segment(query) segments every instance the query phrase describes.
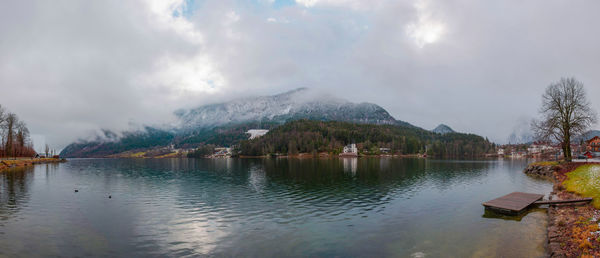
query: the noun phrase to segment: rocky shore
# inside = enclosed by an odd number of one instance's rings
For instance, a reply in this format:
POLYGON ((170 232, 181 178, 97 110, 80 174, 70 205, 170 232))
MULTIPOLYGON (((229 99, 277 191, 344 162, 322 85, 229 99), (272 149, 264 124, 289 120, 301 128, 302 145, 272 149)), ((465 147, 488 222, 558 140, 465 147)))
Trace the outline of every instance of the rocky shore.
POLYGON ((6 169, 16 167, 21 167, 35 165, 35 164, 54 163, 66 162, 66 160, 65 159, 49 158, 35 158, 27 159, 20 158, 16 159, 8 159, 0 160, 0 172, 6 169))
MULTIPOLYGON (((600 211, 596 209, 589 203, 575 205, 551 205, 548 208, 548 227, 547 231, 548 249, 548 257, 600 257, 600 233, 599 229, 600 211)), ((554 164, 537 164, 535 163, 528 166, 524 171, 526 174, 548 178, 554 182, 553 190, 549 197, 552 200, 581 198, 581 196, 567 191, 562 183, 568 178, 566 174, 576 169, 582 163, 554 164)))
POLYGON ((557 166, 552 162, 536 162, 538 163, 533 163, 529 165, 525 168, 524 173, 529 175, 547 178, 549 179, 553 179, 554 175, 555 170, 556 172, 557 166))

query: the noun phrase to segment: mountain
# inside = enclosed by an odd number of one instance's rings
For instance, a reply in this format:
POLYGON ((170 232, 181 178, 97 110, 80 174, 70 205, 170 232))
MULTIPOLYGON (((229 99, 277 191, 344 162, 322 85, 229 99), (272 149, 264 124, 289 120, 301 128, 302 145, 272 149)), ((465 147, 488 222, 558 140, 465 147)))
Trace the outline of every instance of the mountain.
POLYGON ((102 136, 90 141, 81 140, 67 146, 60 155, 64 157, 104 157, 124 152, 157 148, 193 148, 203 144, 211 144, 223 146, 229 146, 248 138, 245 132, 251 129, 271 129, 290 121, 305 119, 323 121, 338 121, 363 124, 390 125, 417 128, 409 123, 397 120, 381 107, 371 103, 355 103, 304 88, 300 88, 284 93, 270 96, 250 97, 215 104, 205 105, 190 109, 181 109, 174 112, 178 121, 172 126, 167 128, 147 126, 142 130, 135 131, 118 134, 104 129, 102 136))
POLYGON ((206 128, 257 121, 283 124, 287 121, 303 119, 330 121, 342 121, 359 123, 411 125, 405 122, 395 120, 386 110, 376 104, 368 103, 356 103, 326 95, 319 94, 306 88, 301 88, 276 95, 244 98, 222 103, 201 106, 193 109, 175 111, 178 118, 178 128, 185 130, 194 130, 198 128, 206 128))
POLYGON ((512 132, 506 140, 509 144, 531 144, 537 139, 531 129, 531 118, 523 117, 519 117, 516 122, 512 129, 512 132))
POLYGON ((574 137, 573 138, 572 142, 575 143, 579 143, 581 140, 586 141, 596 136, 599 136, 600 138, 600 130, 589 130, 581 135, 574 137))
POLYGON ((448 126, 444 124, 441 124, 439 125, 431 131, 435 133, 444 134, 451 133, 455 133, 455 131, 451 128, 448 126))

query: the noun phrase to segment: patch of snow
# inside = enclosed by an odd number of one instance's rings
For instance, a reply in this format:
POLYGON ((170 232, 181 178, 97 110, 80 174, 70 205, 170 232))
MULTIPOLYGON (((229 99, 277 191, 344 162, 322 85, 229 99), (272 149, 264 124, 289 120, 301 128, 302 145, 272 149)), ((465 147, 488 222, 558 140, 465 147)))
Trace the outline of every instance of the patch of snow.
POLYGON ((260 137, 266 134, 270 130, 262 129, 251 129, 246 132, 248 134, 250 134, 250 138, 248 139, 253 139, 259 137, 260 137))

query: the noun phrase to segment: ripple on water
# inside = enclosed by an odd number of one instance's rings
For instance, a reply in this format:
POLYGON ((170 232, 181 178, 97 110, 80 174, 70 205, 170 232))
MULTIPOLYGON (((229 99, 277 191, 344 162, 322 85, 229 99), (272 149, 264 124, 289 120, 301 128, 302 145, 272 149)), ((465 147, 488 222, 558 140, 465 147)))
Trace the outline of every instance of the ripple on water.
MULTIPOLYGON (((510 256, 517 255, 538 256, 540 243, 545 242, 537 236, 545 226, 541 221, 544 213, 532 213, 519 222, 482 218, 481 202, 490 197, 516 190, 546 193, 550 188, 548 183, 524 177, 520 171, 525 164, 511 162, 433 161, 420 159, 288 160, 181 160, 74 160, 56 167, 51 174, 36 168, 20 178, 3 177, 0 181, 0 249, 11 255, 20 252, 6 240, 8 234, 16 241, 32 242, 45 240, 49 245, 69 246, 69 256, 127 254, 131 256, 377 256, 510 256), (90 239, 103 239, 111 251, 99 251, 76 239, 83 235, 90 239), (50 230, 37 235, 30 228, 34 226, 50 230), (501 244, 516 246, 510 250, 500 248, 501 244), (19 186, 18 191, 9 191, 7 186, 19 186), (71 193, 74 186, 82 190, 77 194, 71 193), (515 233, 521 235, 515 239, 510 238, 515 233), (106 194, 114 197, 108 201, 106 194)), ((67 255, 58 249, 49 255, 67 255)))

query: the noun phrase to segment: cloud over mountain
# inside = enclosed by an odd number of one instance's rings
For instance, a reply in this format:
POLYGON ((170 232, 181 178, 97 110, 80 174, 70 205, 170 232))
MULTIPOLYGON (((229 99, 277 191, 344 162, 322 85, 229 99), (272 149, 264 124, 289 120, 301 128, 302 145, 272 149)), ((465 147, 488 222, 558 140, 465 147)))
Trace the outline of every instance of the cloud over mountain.
MULTIPOLYGON (((349 0, 247 1, 212 1, 155 0, 151 1, 109 1, 91 2, 69 1, 13 1, 0 3, 0 91, 0 103, 17 113, 28 123, 32 133, 45 135, 49 144, 59 148, 74 140, 105 128, 117 131, 141 125, 177 120, 172 110, 191 108, 241 97, 270 95, 300 87, 309 87, 356 102, 378 103, 397 118, 425 128, 431 128, 445 120, 458 130, 476 133, 504 143, 518 122, 516 114, 532 117, 536 114, 540 96, 547 85, 563 76, 574 76, 584 82, 591 97, 600 94, 600 76, 595 70, 600 64, 600 36, 594 32, 600 21, 595 11, 600 7, 598 2, 530 1, 475 2, 462 0, 442 1, 353 1, 349 0)), ((600 102, 592 100, 594 108, 600 111, 600 102)))

